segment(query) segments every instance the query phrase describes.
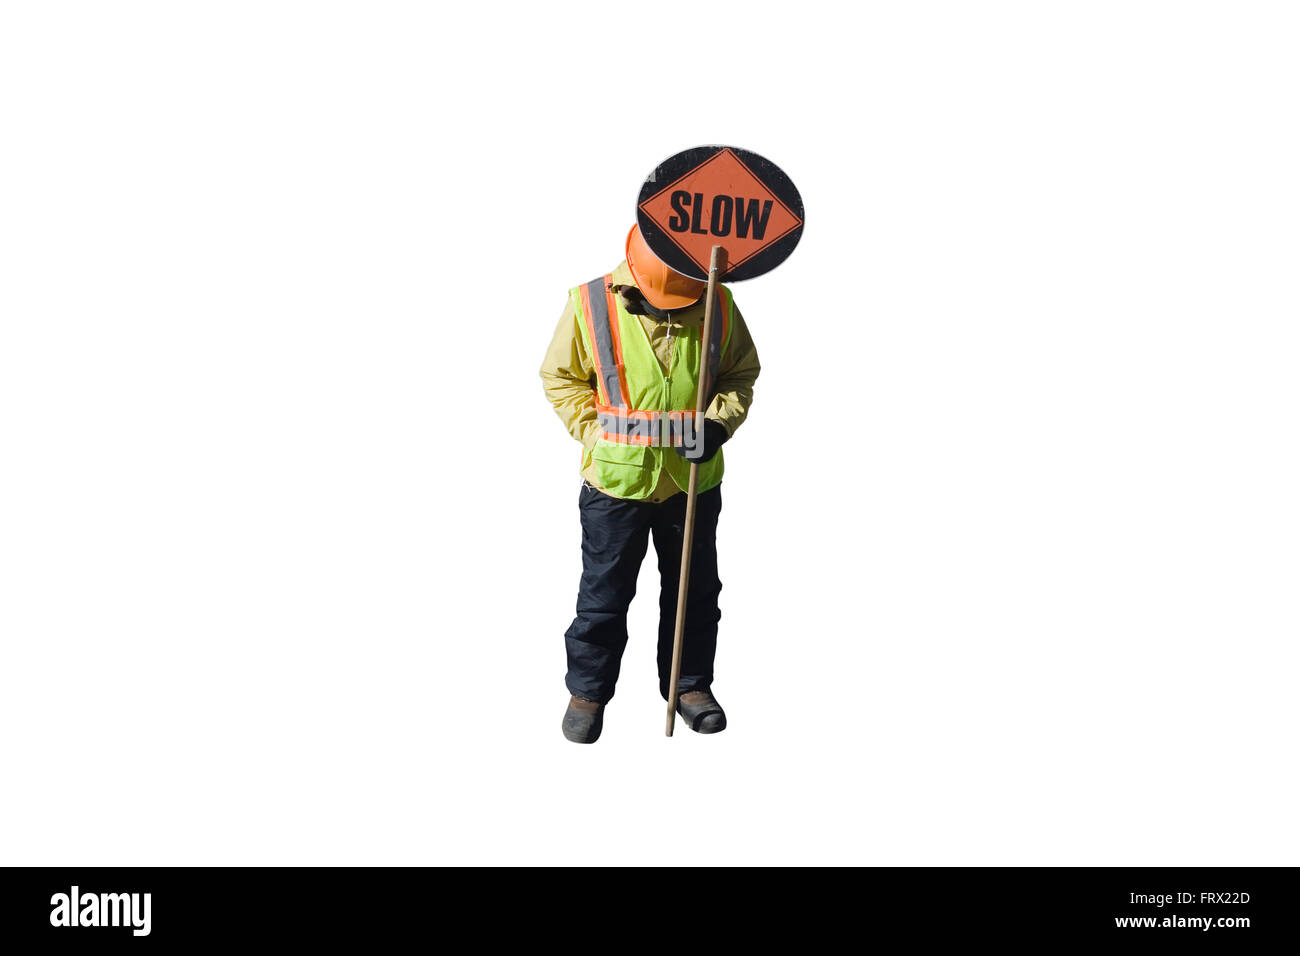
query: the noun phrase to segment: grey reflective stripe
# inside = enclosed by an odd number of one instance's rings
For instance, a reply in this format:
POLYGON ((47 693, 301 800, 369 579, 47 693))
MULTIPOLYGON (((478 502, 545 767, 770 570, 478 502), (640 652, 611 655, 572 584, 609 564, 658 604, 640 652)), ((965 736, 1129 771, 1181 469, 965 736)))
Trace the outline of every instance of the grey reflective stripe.
POLYGON ((625 407, 626 403, 621 391, 617 364, 610 322, 618 320, 617 315, 610 317, 606 290, 607 277, 602 277, 587 283, 587 297, 591 310, 589 328, 594 336, 597 355, 598 372, 610 404, 615 407, 625 407))
POLYGON ((714 297, 714 311, 708 352, 706 394, 711 402, 717 382, 723 346, 725 295, 720 287, 714 297))
POLYGON ((612 412, 600 411, 598 415, 598 422, 603 434, 634 440, 628 443, 644 444, 652 446, 670 445, 677 446, 684 444, 684 437, 692 430, 693 414, 685 411, 664 413, 652 412, 647 415, 627 416, 612 412))
POLYGON ((620 433, 621 424, 624 420, 621 416, 607 412, 598 412, 598 421, 601 431, 616 434, 620 433))

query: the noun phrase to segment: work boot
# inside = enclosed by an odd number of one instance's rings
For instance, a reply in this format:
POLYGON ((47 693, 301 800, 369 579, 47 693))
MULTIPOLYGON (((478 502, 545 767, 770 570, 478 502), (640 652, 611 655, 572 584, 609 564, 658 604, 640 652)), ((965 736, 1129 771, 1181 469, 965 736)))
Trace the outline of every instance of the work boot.
POLYGON ((603 704, 572 695, 563 719, 562 728, 564 737, 570 741, 585 744, 594 743, 600 736, 603 723, 603 704))
POLYGON ((726 714, 708 689, 683 693, 679 696, 677 710, 692 731, 704 734, 718 733, 726 728, 726 714))

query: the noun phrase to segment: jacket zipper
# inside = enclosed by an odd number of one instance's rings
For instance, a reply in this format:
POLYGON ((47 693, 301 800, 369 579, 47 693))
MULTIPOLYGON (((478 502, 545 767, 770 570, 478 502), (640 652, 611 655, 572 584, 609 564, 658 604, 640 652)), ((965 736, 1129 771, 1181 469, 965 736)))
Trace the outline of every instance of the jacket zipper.
POLYGON ((660 432, 661 447, 665 437, 665 427, 671 434, 671 425, 666 425, 668 407, 671 403, 671 382, 674 364, 675 352, 675 326, 670 323, 667 335, 667 348, 668 352, 667 373, 664 378, 665 386, 662 398, 663 409, 661 411, 665 414, 661 417, 660 432))

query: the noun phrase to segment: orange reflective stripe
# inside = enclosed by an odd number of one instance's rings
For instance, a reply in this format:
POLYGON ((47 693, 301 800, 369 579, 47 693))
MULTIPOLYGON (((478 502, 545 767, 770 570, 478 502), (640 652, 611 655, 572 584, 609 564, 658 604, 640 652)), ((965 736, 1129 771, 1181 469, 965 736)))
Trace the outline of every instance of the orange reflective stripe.
POLYGON ((646 418, 653 419, 664 415, 677 416, 694 416, 696 413, 694 409, 677 409, 665 411, 657 410, 637 410, 617 407, 601 403, 597 400, 595 407, 598 413, 631 418, 646 418))
POLYGON ((633 444, 649 446, 654 446, 660 444, 653 440, 651 436, 631 435, 625 435, 617 433, 607 432, 602 434, 603 438, 608 441, 619 444, 633 444))
POLYGON ((620 415, 632 418, 654 418, 664 414, 679 414, 694 415, 694 409, 678 410, 668 413, 658 410, 637 410, 613 406, 596 402, 595 406, 598 413, 604 413, 612 415, 620 415))

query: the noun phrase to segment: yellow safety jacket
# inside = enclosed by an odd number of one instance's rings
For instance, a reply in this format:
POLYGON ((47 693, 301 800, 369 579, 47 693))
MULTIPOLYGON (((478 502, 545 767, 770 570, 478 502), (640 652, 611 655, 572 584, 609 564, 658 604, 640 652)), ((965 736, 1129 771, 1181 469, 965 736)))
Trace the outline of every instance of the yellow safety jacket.
MULTIPOLYGON (((620 297, 613 290, 613 275, 606 275, 569 291, 584 343, 595 367, 595 404, 600 432, 583 465, 593 465, 598 485, 606 492, 619 498, 640 499, 650 497, 665 469, 678 488, 687 488, 690 463, 672 449, 682 444, 687 429, 694 427, 696 394, 702 367, 707 378, 706 395, 711 401, 720 363, 731 339, 733 306, 730 290, 721 285, 715 299, 711 341, 702 362, 702 327, 684 328, 673 343, 667 369, 661 367, 638 317, 627 312, 620 297)), ((722 450, 699 467, 697 490, 705 491, 721 483, 724 467, 722 450)))

